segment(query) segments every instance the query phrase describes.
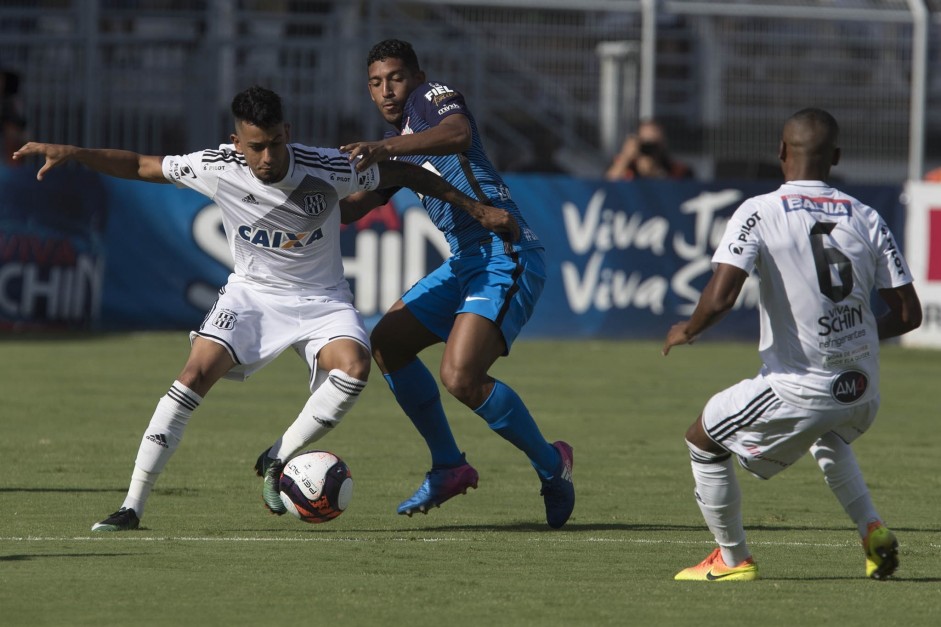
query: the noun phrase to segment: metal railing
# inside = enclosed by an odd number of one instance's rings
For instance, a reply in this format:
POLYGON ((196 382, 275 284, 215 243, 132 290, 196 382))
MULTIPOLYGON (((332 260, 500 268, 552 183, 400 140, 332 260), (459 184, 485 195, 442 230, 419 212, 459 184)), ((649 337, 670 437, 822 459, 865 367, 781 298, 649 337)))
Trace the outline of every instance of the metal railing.
POLYGON ((0 69, 15 71, 22 81, 13 100, 27 122, 26 137, 93 146, 117 146, 152 154, 189 151, 226 141, 232 129, 227 107, 233 93, 255 82, 281 92, 296 140, 323 146, 380 136, 384 126, 365 90, 365 56, 372 43, 391 36, 413 41, 428 74, 465 92, 498 166, 508 170, 558 169, 585 176, 600 175, 612 151, 640 117, 652 115, 666 123, 674 150, 693 162, 700 178, 749 173, 735 165, 773 159, 783 117, 804 106, 825 106, 842 123, 846 178, 895 183, 941 161, 941 0, 752 0, 748 2, 669 0, 559 0, 311 1, 263 0, 179 2, 175 0, 62 0, 52 1, 0 0, 0 69), (618 62, 632 64, 613 86, 600 53, 608 42, 627 42, 636 52, 618 62))

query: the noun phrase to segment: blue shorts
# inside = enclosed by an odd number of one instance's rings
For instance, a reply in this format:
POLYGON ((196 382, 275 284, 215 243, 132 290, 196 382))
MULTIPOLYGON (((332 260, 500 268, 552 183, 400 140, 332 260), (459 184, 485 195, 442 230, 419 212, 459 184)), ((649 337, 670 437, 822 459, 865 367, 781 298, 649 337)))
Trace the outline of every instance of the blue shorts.
POLYGON ((502 332, 508 355, 510 347, 531 315, 543 289, 546 278, 544 249, 538 248, 505 254, 451 258, 411 287, 402 298, 403 302, 423 325, 443 340, 447 342, 456 314, 473 313, 493 321, 502 332))

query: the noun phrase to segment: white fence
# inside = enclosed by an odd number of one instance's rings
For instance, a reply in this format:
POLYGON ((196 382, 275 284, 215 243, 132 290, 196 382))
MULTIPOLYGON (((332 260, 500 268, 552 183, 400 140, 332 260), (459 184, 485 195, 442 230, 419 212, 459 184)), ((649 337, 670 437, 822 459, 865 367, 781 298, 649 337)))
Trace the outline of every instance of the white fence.
POLYGON ((941 0, 718 1, 641 0, 394 1, 206 0, 62 0, 54 1, 0 0, 0 68, 18 73, 21 79, 16 99, 31 138, 96 146, 117 146, 154 154, 188 151, 225 141, 231 131, 227 105, 235 92, 257 81, 283 95, 296 140, 325 145, 381 135, 383 124, 365 91, 365 56, 373 42, 392 36, 412 41, 430 77, 439 77, 466 93, 499 166, 507 170, 561 170, 580 175, 600 175, 613 148, 641 115, 653 115, 667 124, 674 149, 694 164, 698 177, 755 177, 774 169, 779 126, 787 115, 804 106, 825 106, 840 120, 846 167, 837 170, 845 179, 896 183, 941 161, 941 0), (625 53, 610 57, 611 41, 625 53))

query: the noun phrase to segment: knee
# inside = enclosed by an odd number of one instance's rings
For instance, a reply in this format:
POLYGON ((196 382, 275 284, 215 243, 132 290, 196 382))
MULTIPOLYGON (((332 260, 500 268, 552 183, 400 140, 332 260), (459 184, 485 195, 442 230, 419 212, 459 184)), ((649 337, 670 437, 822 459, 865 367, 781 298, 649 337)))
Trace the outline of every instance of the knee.
POLYGON ((352 356, 335 367, 351 377, 363 381, 367 381, 371 369, 371 365, 368 353, 364 352, 360 355, 352 356))
POLYGON ((206 394, 219 377, 206 371, 205 369, 192 364, 187 364, 178 376, 177 379, 180 383, 201 396, 205 396, 206 394))
POLYGON ((382 371, 388 372, 387 363, 395 361, 395 355, 394 340, 393 336, 383 330, 381 325, 375 328, 370 336, 371 355, 382 371))
POLYGON ((382 343, 376 340, 375 336, 371 336, 370 339, 372 357, 381 370, 388 371, 385 365, 385 355, 382 343))
POLYGON ((693 422, 687 430, 685 436, 686 442, 696 447, 702 451, 717 455, 723 455, 729 453, 726 449, 711 439, 707 434, 702 423, 702 417, 700 416, 693 422))
POLYGON ((474 410, 485 401, 485 396, 482 392, 482 385, 481 378, 466 368, 456 367, 443 362, 440 371, 440 377, 442 384, 451 395, 465 405, 474 410))

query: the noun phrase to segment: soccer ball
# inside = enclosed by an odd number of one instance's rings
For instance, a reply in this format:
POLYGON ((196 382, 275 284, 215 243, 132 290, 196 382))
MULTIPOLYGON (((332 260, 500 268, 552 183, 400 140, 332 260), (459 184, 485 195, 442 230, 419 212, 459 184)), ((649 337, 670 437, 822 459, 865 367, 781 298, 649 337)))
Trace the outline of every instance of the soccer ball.
POLYGON ((288 512, 306 523, 321 523, 334 519, 344 511, 350 502, 352 494, 353 482, 349 468, 344 461, 334 454, 326 451, 316 450, 303 452, 292 458, 285 464, 279 483, 280 497, 288 512))

